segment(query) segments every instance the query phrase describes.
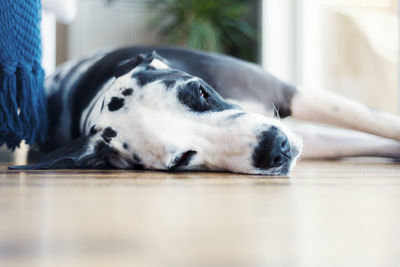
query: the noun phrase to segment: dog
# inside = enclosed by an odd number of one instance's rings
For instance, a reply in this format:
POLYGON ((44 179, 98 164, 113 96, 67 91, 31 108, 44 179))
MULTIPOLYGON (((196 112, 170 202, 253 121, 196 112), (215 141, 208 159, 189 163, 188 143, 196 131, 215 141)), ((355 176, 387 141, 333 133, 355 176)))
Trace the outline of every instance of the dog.
POLYGON ((36 164, 10 167, 15 170, 74 168, 94 168, 143 169, 177 171, 185 170, 208 171, 226 171, 249 174, 272 175, 288 175, 301 155, 305 158, 332 158, 352 156, 375 156, 400 158, 400 120, 397 116, 372 110, 354 101, 325 92, 311 92, 303 91, 276 78, 257 65, 228 56, 175 47, 145 46, 134 46, 98 53, 88 58, 63 64, 45 81, 49 118, 49 128, 47 141, 39 145, 41 150, 50 152, 36 164), (342 128, 327 127, 316 124, 293 124, 291 129, 282 122, 286 117, 338 126, 342 128))

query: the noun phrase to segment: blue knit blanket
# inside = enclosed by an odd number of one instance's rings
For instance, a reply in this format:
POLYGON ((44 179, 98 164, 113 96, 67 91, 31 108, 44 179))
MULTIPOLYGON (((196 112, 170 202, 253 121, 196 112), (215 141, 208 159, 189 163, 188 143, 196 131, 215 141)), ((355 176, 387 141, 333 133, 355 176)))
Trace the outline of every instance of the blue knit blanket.
POLYGON ((0 146, 6 143, 9 148, 14 149, 24 138, 27 144, 32 144, 36 141, 44 141, 47 131, 47 126, 46 103, 44 92, 44 72, 41 66, 41 42, 40 33, 41 5, 40 0, 0 0, 0 146))

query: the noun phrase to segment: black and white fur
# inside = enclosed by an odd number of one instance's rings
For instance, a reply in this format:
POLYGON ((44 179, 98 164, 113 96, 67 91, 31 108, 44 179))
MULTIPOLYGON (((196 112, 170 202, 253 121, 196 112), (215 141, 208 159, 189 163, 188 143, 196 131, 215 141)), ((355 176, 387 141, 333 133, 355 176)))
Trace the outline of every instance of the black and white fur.
POLYGON ((85 59, 65 64, 46 80, 50 126, 47 142, 40 147, 46 151, 53 151, 35 165, 13 167, 17 169, 81 168, 105 168, 179 170, 213 170, 266 175, 287 175, 294 166, 302 150, 301 136, 305 143, 304 157, 335 157, 364 155, 371 156, 400 157, 400 119, 396 116, 371 110, 353 101, 325 93, 305 93, 277 79, 256 65, 226 56, 179 48, 165 47, 130 47, 101 53, 85 59), (385 137, 383 138, 358 132, 303 124, 294 127, 295 134, 274 117, 284 118, 290 116, 295 118, 332 124, 385 137))

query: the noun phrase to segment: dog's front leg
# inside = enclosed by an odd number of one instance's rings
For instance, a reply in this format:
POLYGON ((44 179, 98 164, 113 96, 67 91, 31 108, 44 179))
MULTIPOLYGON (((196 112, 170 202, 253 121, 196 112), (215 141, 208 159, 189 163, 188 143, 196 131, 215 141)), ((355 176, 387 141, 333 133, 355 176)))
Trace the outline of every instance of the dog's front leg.
POLYGON ((365 106, 355 101, 327 92, 308 92, 298 91, 294 96, 291 103, 291 108, 292 116, 297 119, 317 122, 334 125, 346 128, 364 132, 383 137, 400 141, 400 117, 384 112, 376 111, 365 106))
POLYGON ((359 156, 373 156, 400 159, 400 142, 393 140, 384 138, 361 132, 316 124, 315 123, 295 122, 292 121, 287 124, 294 132, 302 138, 303 142, 303 152, 301 158, 315 159, 348 157, 359 156))

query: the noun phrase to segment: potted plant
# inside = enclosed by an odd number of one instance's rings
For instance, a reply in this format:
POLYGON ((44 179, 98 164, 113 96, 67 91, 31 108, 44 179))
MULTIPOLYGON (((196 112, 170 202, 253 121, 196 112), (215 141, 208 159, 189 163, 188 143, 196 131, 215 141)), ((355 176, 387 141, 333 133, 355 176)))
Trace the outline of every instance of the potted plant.
POLYGON ((256 61, 257 51, 257 38, 258 36, 256 27, 249 22, 248 16, 250 11, 254 12, 254 8, 259 2, 255 0, 156 0, 151 2, 151 6, 156 8, 159 11, 156 16, 152 21, 150 26, 153 30, 157 28, 168 44, 173 44, 203 50, 215 52, 220 52, 243 58, 252 61, 256 61))

